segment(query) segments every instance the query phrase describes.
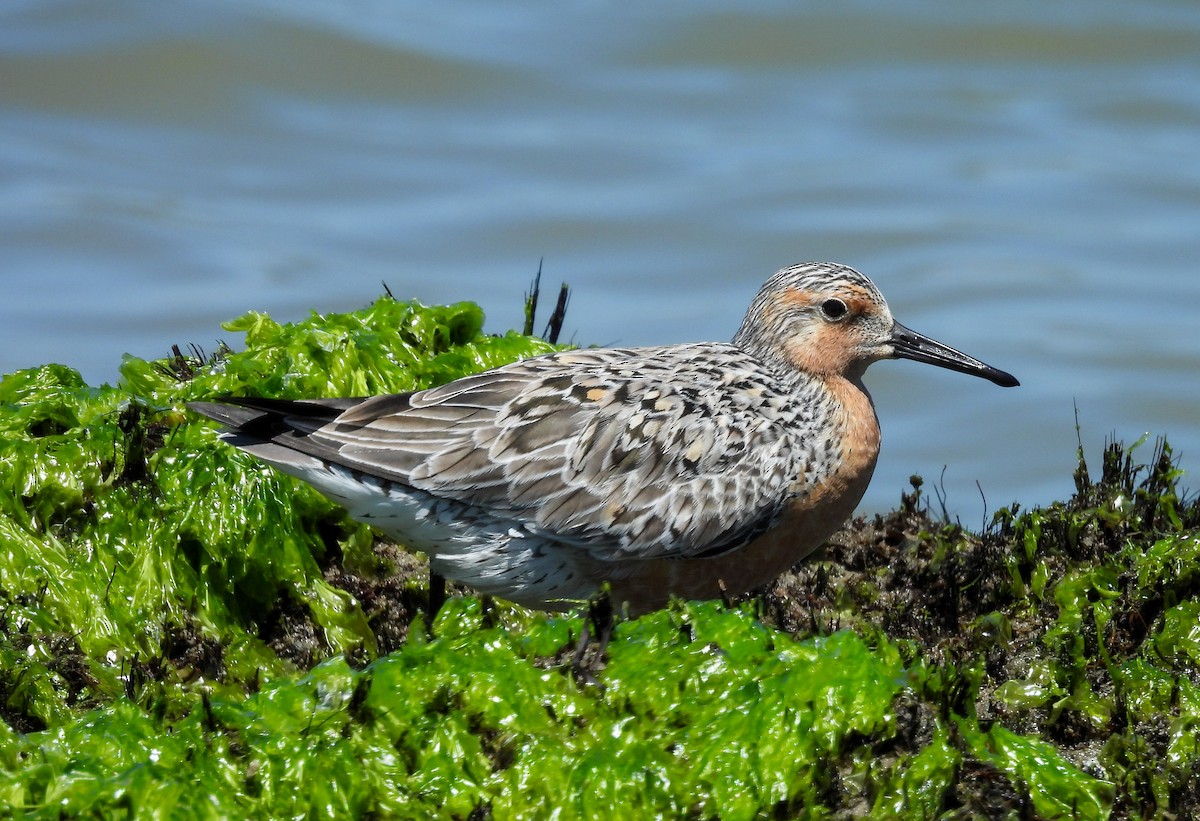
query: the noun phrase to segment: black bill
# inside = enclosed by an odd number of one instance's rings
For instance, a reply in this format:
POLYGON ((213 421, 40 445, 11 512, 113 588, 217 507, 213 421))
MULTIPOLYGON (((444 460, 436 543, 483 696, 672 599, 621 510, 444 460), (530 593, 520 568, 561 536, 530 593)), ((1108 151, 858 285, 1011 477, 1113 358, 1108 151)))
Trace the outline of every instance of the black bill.
POLYGON ((896 322, 893 328, 891 340, 895 357, 913 360, 984 378, 1002 387, 1012 387, 1020 384, 1016 378, 1007 372, 997 369, 952 348, 914 331, 896 322))

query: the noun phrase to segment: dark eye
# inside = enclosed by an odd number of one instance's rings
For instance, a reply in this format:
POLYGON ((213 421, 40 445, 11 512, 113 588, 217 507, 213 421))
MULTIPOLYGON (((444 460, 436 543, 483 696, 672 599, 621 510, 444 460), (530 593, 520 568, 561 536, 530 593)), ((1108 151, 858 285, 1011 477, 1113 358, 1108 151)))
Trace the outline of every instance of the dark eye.
POLYGON ((848 315, 849 311, 848 307, 844 301, 836 298, 830 298, 821 303, 820 309, 824 317, 831 321, 838 321, 843 319, 848 315))

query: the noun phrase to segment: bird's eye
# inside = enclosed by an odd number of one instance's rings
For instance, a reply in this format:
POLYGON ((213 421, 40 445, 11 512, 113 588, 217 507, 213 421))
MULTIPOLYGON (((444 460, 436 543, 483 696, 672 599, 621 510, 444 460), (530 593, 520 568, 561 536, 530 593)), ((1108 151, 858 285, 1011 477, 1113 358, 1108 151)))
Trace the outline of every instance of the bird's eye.
POLYGON ((845 318, 849 314, 849 309, 845 302, 836 298, 830 298, 820 304, 820 309, 824 317, 831 321, 839 321, 845 318))

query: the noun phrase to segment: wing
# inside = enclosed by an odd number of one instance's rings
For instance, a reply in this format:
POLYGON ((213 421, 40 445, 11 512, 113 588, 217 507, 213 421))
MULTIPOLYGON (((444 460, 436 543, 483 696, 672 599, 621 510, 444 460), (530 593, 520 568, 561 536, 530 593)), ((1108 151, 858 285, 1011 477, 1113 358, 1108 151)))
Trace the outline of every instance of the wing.
POLYGON ((644 349, 594 349, 537 357, 421 392, 364 399, 339 413, 340 404, 249 403, 258 409, 236 431, 471 506, 482 508, 557 541, 574 544, 601 559, 665 556, 692 557, 716 555, 764 532, 778 516, 800 474, 788 446, 795 415, 786 396, 771 388, 772 380, 757 362, 732 345, 707 345, 644 349))

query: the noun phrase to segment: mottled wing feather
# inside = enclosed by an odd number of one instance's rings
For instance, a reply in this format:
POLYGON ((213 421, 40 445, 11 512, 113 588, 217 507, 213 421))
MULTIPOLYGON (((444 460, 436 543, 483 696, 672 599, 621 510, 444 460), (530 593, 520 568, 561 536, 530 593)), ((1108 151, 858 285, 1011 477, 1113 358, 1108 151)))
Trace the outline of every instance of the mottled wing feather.
POLYGON ((360 471, 380 475, 443 498, 486 509, 542 535, 586 549, 598 558, 712 555, 737 546, 766 529, 778 515, 796 478, 783 438, 789 418, 785 398, 771 391, 769 376, 740 350, 726 345, 697 346, 689 362, 687 348, 577 351, 531 359, 422 392, 363 400, 296 444, 302 449, 360 471))

